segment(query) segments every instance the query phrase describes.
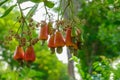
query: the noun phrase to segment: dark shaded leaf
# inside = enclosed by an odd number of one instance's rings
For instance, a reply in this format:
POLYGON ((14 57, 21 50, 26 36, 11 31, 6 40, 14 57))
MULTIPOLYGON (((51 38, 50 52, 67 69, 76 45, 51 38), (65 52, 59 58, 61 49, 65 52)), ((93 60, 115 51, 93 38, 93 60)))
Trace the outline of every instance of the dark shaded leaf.
POLYGON ((27 1, 31 1, 29 0, 18 0, 18 3, 22 3, 27 1))
POLYGON ((38 3, 43 2, 43 0, 30 0, 33 2, 38 3))
POLYGON ((4 13, 0 18, 7 16, 13 9, 16 5, 17 4, 13 5, 4 12, 4 13))
POLYGON ((114 0, 108 0, 109 5, 110 4, 113 4, 114 2, 114 0))
POLYGON ((9 0, 5 0, 5 1, 0 2, 0 6, 1 6, 9 0))
POLYGON ((75 27, 72 28, 72 32, 71 36, 74 37, 76 36, 76 31, 75 27))
POLYGON ((55 4, 53 2, 49 1, 44 1, 45 6, 47 6, 49 8, 53 8, 55 4))

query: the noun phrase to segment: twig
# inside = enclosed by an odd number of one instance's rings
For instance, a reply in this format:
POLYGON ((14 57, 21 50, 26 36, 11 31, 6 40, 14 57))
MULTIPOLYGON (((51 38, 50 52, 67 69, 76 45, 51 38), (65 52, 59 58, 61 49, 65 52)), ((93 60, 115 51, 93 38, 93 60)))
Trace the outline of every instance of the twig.
MULTIPOLYGON (((62 2, 62 0, 60 0, 59 8, 61 8, 62 2)), ((59 20, 59 18, 60 10, 58 13, 58 16, 57 20, 59 20)))
POLYGON ((18 6, 20 10, 22 19, 24 19, 24 18, 21 6, 20 7, 20 3, 18 3, 18 0, 17 0, 18 6))
MULTIPOLYGON (((45 5, 45 4, 44 2, 44 7, 46 12, 46 16, 47 14, 50 20, 50 16, 47 9, 45 5)), ((46 21, 46 18, 45 19, 46 21)))
POLYGON ((61 18, 61 20, 64 15, 67 8, 70 4, 71 0, 68 0, 68 2, 63 11, 63 13, 61 18))
POLYGON ((18 0, 17 1, 17 3, 20 10, 22 22, 22 26, 21 25, 18 29, 18 32, 21 27, 22 27, 22 32, 23 32, 24 21, 25 22, 26 22, 22 9, 19 2, 18 1, 18 0))
POLYGON ((28 7, 27 7, 21 10, 24 10, 34 7, 32 6, 28 7))

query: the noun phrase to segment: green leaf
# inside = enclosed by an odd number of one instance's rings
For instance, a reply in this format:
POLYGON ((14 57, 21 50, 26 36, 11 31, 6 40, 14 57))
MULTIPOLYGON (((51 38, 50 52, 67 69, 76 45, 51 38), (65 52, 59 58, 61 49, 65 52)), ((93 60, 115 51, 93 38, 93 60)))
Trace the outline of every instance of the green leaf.
POLYGON ((94 64, 93 62, 93 67, 94 69, 98 67, 99 67, 99 62, 97 60, 94 64))
POLYGON ((74 26, 72 29, 72 31, 71 36, 74 37, 76 36, 76 30, 74 26))
POLYGON ((9 0, 5 0, 5 1, 0 2, 0 6, 1 6, 6 2, 9 0))
POLYGON ((35 4, 28 13, 26 17, 28 19, 32 18, 31 17, 35 12, 38 6, 38 4, 35 4))
POLYGON ((37 76, 35 77, 39 76, 39 77, 44 75, 44 73, 36 71, 37 70, 31 69, 30 69, 29 73, 26 75, 29 77, 33 77, 37 76))
POLYGON ((0 18, 7 16, 13 9, 16 5, 17 4, 13 5, 4 12, 4 13, 0 18))
POLYGON ((18 3, 22 3, 27 1, 31 1, 29 0, 18 0, 18 3))
POLYGON ((113 4, 114 2, 114 0, 108 0, 109 5, 110 4, 113 4))
POLYGON ((102 67, 96 67, 96 69, 94 70, 98 71, 102 71, 102 67))
POLYGON ((55 4, 53 2, 49 1, 44 1, 45 6, 47 6, 49 8, 53 8, 55 4))
POLYGON ((32 2, 37 3, 43 2, 43 0, 31 0, 32 2))
POLYGON ((76 56, 72 56, 69 60, 72 60, 76 62, 79 62, 78 58, 76 56))

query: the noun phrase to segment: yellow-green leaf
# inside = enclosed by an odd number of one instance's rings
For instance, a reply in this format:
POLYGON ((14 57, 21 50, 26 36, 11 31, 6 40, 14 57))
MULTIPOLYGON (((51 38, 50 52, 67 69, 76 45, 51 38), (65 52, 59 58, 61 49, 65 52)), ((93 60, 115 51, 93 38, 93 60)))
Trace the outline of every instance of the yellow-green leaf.
POLYGON ((0 18, 7 16, 13 9, 16 5, 17 4, 13 5, 4 12, 4 13, 0 18))

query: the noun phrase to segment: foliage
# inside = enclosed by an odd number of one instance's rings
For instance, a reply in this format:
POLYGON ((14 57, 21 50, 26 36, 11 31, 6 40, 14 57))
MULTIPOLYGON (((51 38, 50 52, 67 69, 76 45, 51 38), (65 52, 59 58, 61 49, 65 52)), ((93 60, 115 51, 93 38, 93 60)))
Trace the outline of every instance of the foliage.
POLYGON ((94 72, 92 72, 92 79, 94 80, 99 79, 102 80, 100 79, 105 80, 109 80, 111 72, 112 67, 111 66, 109 63, 110 63, 110 59, 109 59, 104 56, 100 56, 100 60, 93 63, 93 66, 94 72))
MULTIPOLYGON (((80 69, 82 69, 85 75, 84 79, 86 79, 88 75, 91 76, 92 76, 95 71, 96 76, 97 75, 99 75, 100 78, 98 80, 101 78, 101 79, 106 80, 108 80, 110 76, 110 67, 109 62, 107 62, 103 58, 103 60, 99 60, 99 57, 102 56, 103 56, 107 59, 111 58, 111 60, 114 60, 118 55, 119 57, 119 42, 120 44, 119 37, 120 33, 119 32, 119 24, 120 26, 119 20, 120 16, 119 15, 119 10, 120 8, 118 7, 119 3, 119 1, 109 0, 103 0, 105 1, 97 0, 93 0, 91 1, 81 1, 81 8, 78 14, 78 15, 82 22, 80 26, 82 26, 84 31, 84 32, 83 36, 85 41, 83 50, 79 51, 79 56, 81 61, 80 62, 81 66, 80 69), (101 66, 95 69, 95 64, 101 64, 101 66), (106 63, 107 64, 103 64, 104 61, 106 62, 106 63), (98 70, 96 74, 96 69, 98 70), (105 67, 102 67, 103 66, 105 67)), ((98 79, 94 79, 96 80, 98 79)))
POLYGON ((119 73, 120 68, 120 64, 118 63, 116 67, 116 69, 112 69, 113 73, 114 80, 119 80, 120 79, 119 75, 120 77, 120 71, 119 73))

